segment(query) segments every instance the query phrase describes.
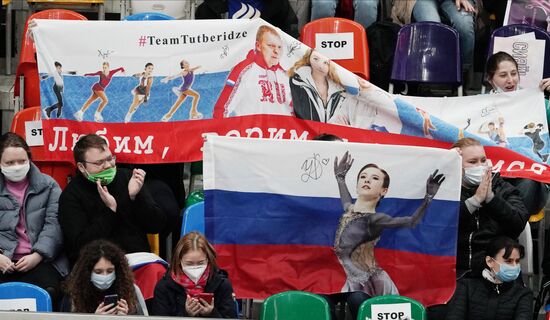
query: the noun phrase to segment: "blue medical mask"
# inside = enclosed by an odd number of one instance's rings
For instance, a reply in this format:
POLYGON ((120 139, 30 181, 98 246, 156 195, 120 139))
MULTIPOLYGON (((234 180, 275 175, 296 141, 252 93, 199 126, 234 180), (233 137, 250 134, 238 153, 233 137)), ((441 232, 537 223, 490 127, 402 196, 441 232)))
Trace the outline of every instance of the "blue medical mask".
POLYGON ((511 266, 505 263, 500 263, 493 258, 492 258, 498 265, 499 263, 500 268, 498 272, 495 272, 495 276, 500 280, 504 282, 511 282, 517 279, 521 271, 521 268, 519 264, 515 266, 511 266))
POLYGON ((116 279, 116 275, 114 271, 106 275, 98 274, 97 274, 93 272, 91 274, 91 281, 96 288, 102 291, 104 291, 110 288, 115 280, 116 279))

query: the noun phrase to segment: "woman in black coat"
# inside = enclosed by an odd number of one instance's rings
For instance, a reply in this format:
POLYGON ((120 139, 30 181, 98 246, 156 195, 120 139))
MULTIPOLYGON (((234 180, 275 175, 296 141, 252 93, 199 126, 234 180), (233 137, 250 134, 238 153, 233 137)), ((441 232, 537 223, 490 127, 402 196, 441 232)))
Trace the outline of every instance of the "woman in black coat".
POLYGON ((465 320, 469 319, 484 320, 527 320, 532 318, 533 296, 531 290, 523 286, 516 280, 520 272, 520 261, 524 253, 524 248, 512 239, 505 237, 497 237, 487 247, 485 261, 486 267, 482 272, 482 277, 472 278, 464 278, 458 281, 457 287, 454 296, 449 304, 449 310, 446 320, 465 320))
POLYGON ((458 279, 468 271, 479 274, 485 268, 484 261, 486 254, 486 247, 493 238, 501 236, 517 239, 519 235, 524 229, 529 217, 529 213, 518 190, 503 179, 497 174, 493 175, 487 160, 484 149, 480 142, 471 138, 462 138, 453 145, 462 157, 463 176, 461 194, 457 249, 457 259, 456 266, 458 279))
POLYGON ((216 262, 216 255, 214 249, 201 233, 191 232, 180 239, 175 249, 170 268, 163 278, 157 284, 155 288, 151 315, 191 317, 226 318, 237 318, 236 306, 233 294, 233 289, 225 271, 218 269, 216 262))

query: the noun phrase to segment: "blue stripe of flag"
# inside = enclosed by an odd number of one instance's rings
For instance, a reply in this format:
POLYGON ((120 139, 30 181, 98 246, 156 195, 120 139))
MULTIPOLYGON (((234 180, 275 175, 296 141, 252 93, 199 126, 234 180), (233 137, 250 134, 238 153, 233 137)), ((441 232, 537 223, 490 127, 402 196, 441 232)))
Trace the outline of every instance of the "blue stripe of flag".
MULTIPOLYGON (((333 246, 336 229, 343 210, 339 199, 333 198, 294 196, 264 193, 239 192, 215 190, 205 190, 205 221, 207 238, 216 244, 285 244, 333 246)), ((454 256, 456 251, 459 201, 433 200, 420 224, 415 228, 385 229, 376 247, 442 256, 454 256), (416 239, 423 239, 422 244, 416 239)), ((410 216, 421 203, 421 199, 409 199, 385 198, 376 210, 395 216, 410 216)))

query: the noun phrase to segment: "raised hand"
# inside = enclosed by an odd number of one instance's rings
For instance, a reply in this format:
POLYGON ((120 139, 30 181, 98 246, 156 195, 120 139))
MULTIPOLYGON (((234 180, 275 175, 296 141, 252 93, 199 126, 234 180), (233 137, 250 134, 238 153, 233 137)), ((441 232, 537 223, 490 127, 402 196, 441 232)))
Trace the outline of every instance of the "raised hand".
POLYGON ((426 187, 426 196, 430 198, 436 197, 435 196, 437 192, 438 192, 439 188, 444 180, 445 180, 445 178, 444 174, 440 173, 438 175, 438 169, 437 169, 428 177, 426 187))
POLYGON ((340 161, 338 161, 338 157, 335 157, 334 164, 334 172, 337 180, 345 181, 345 177, 347 173, 350 169, 352 165, 354 160, 351 156, 349 152, 347 150, 340 161))
POLYGON ((486 201, 488 195, 492 194, 492 182, 491 171, 487 168, 477 189, 476 188, 476 193, 474 194, 475 200, 479 202, 480 204, 486 201))
POLYGON ((135 198, 140 191, 143 186, 145 177, 146 174, 144 170, 140 169, 133 169, 132 176, 129 181, 128 186, 128 190, 130 198, 130 199, 135 200, 135 198))

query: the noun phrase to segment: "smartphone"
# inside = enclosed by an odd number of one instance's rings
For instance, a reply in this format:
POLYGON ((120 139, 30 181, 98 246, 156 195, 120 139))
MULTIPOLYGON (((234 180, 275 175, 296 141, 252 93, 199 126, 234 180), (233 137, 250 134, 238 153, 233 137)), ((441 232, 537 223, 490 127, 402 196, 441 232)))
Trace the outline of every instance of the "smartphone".
POLYGON ((213 297, 213 293, 199 293, 194 295, 193 296, 193 297, 198 299, 202 298, 204 300, 209 304, 213 303, 212 302, 213 297))
POLYGON ((112 294, 110 295, 106 295, 104 298, 104 305, 114 304, 112 305, 115 306, 116 306, 118 302, 118 295, 116 294, 112 294))

